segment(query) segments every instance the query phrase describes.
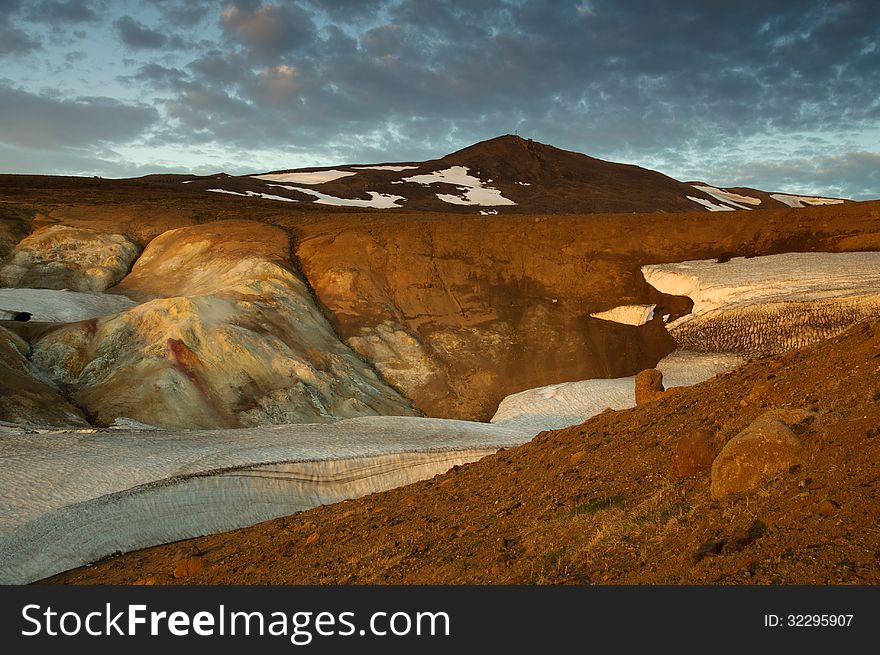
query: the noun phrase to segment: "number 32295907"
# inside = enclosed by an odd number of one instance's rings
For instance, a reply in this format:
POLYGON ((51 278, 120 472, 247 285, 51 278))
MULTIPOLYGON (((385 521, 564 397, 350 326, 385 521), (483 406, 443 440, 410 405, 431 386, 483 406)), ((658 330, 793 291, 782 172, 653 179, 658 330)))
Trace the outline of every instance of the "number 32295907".
POLYGON ((852 614, 792 614, 786 615, 764 614, 764 626, 769 627, 847 627, 851 625, 854 615, 852 614))

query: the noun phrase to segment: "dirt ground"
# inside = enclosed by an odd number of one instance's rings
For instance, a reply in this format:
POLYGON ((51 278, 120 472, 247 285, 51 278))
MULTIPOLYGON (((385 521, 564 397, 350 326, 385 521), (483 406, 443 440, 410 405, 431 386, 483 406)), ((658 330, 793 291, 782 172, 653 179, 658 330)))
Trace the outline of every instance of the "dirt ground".
POLYGON ((626 411, 607 411, 579 426, 541 434, 525 446, 503 451, 424 482, 225 533, 157 547, 109 559, 44 581, 65 584, 562 584, 879 584, 880 575, 880 322, 858 324, 842 336, 775 357, 760 360, 696 386, 670 392, 660 399, 626 411), (709 460, 757 417, 774 409, 805 410, 810 415, 791 427, 802 453, 801 461, 770 477, 750 492, 714 500, 710 493, 709 460), (683 475, 677 450, 699 434, 711 451, 693 474, 683 475))

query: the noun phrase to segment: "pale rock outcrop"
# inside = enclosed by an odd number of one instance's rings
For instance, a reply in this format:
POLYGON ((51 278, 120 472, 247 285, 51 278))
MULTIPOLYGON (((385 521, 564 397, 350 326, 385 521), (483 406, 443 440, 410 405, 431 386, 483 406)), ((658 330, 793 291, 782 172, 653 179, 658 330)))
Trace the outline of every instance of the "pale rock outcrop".
POLYGON ((805 410, 785 410, 775 409, 763 413, 746 428, 726 443, 712 463, 710 478, 710 490, 713 498, 720 499, 731 495, 748 493, 795 465, 803 463, 804 459, 803 444, 791 427, 805 422, 815 414, 805 410))
POLYGON ((29 287, 93 292, 102 291, 117 283, 126 275, 139 252, 139 247, 120 234, 106 234, 83 228, 77 228, 60 225, 52 225, 38 230, 18 243, 10 259, 0 270, 0 284, 9 287, 29 287))
POLYGON ((79 427, 89 425, 81 411, 64 399, 56 388, 41 378, 41 373, 27 358, 29 347, 25 341, 5 328, 0 327, 0 421, 24 425, 47 427, 79 427))
POLYGON ((110 424, 118 415, 161 427, 230 427, 293 422, 326 422, 359 415, 413 415, 407 400, 379 379, 373 370, 339 340, 313 300, 303 280, 284 265, 289 247, 286 234, 277 228, 246 221, 225 221, 169 231, 152 240, 118 290, 146 302, 123 312, 59 328, 34 342, 34 360, 103 424, 110 424))

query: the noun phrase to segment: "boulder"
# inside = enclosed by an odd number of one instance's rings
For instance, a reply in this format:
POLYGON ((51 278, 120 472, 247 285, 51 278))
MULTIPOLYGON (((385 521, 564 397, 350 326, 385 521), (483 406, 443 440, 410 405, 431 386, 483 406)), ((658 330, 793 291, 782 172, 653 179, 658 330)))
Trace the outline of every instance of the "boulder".
POLYGON ((795 465, 803 464, 804 459, 802 443, 790 427, 807 421, 814 414, 801 410, 771 410, 757 417, 749 426, 726 443, 712 463, 710 478, 710 490, 713 498, 720 499, 731 495, 748 493, 795 465))
POLYGON ((636 404, 639 405, 659 399, 663 394, 665 390, 663 384, 663 376, 662 372, 656 369, 646 369, 637 374, 635 380, 635 396, 636 404))

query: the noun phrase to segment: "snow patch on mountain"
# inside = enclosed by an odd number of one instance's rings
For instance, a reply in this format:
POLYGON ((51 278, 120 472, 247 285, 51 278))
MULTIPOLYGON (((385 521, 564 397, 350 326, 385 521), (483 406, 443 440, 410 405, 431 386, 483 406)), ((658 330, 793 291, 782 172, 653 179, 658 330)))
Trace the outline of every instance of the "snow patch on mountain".
POLYGON ((880 252, 857 252, 853 253, 790 253, 750 258, 738 257, 723 263, 712 260, 698 260, 673 263, 646 265, 641 268, 647 282, 663 293, 690 297, 694 302, 692 312, 668 324, 670 328, 713 310, 782 300, 791 301, 810 301, 880 294, 880 252))
POLYGON ((787 194, 771 194, 772 198, 789 206, 795 208, 802 208, 805 206, 813 206, 826 205, 841 204, 845 201, 841 199, 791 195, 787 194))
POLYGON ((245 197, 254 197, 272 200, 288 202, 298 202, 296 199, 275 195, 251 191, 239 192, 215 188, 210 188, 205 191, 227 194, 245 197))
MULTIPOLYGON (((508 396, 502 400, 491 422, 500 426, 538 431, 563 428, 581 423, 607 409, 619 410, 635 407, 635 376, 610 379, 594 379, 556 384, 527 390, 508 396)), ((693 385, 740 365, 744 360, 737 355, 713 353, 708 354, 685 351, 676 351, 662 360, 657 367, 663 374, 665 388, 693 385)))
POLYGON ((708 200, 687 195, 686 198, 703 206, 709 211, 735 211, 735 208, 725 205, 715 204, 708 200))
POLYGON ((0 289, 0 316, 7 312, 15 314, 26 312, 31 314, 31 320, 42 322, 70 322, 81 321, 123 311, 135 306, 136 302, 122 295, 112 294, 80 292, 61 290, 22 288, 0 289))
POLYGON ((23 584, 100 559, 110 554, 242 527, 308 508, 352 498, 425 479, 498 450, 523 443, 533 436, 528 430, 465 421, 395 417, 344 420, 330 425, 282 425, 245 429, 172 431, 158 430, 71 430, 32 435, 0 426, 0 454, 5 464, 0 473, 4 501, 0 510, 0 584, 23 584))
POLYGON ((408 165, 372 165, 368 166, 351 166, 350 168, 354 170, 372 170, 387 171, 400 172, 406 170, 410 170, 419 168, 418 166, 408 165))
POLYGON ((322 184, 346 177, 352 176, 357 174, 356 172, 331 169, 332 170, 314 171, 305 171, 286 173, 276 173, 251 176, 257 179, 276 182, 307 184, 322 184))
POLYGON ((402 207, 397 203, 400 201, 406 201, 406 197, 389 194, 385 194, 372 191, 367 192, 371 199, 347 199, 334 196, 310 189, 293 186, 285 185, 270 184, 271 187, 276 187, 299 192, 314 196, 316 199, 313 203, 326 205, 384 209, 402 207))
POLYGON ((435 184, 446 184, 456 186, 460 194, 434 194, 442 201, 450 204, 488 206, 516 205, 517 203, 503 196, 500 190, 492 187, 486 187, 483 181, 469 173, 469 168, 462 166, 453 166, 449 168, 428 174, 423 174, 402 178, 402 181, 416 183, 428 186, 435 184))
POLYGON ((692 187, 709 195, 722 202, 727 203, 741 209, 745 209, 750 210, 751 208, 744 205, 749 205, 756 206, 761 204, 761 199, 734 193, 714 187, 706 185, 693 184, 692 187))

